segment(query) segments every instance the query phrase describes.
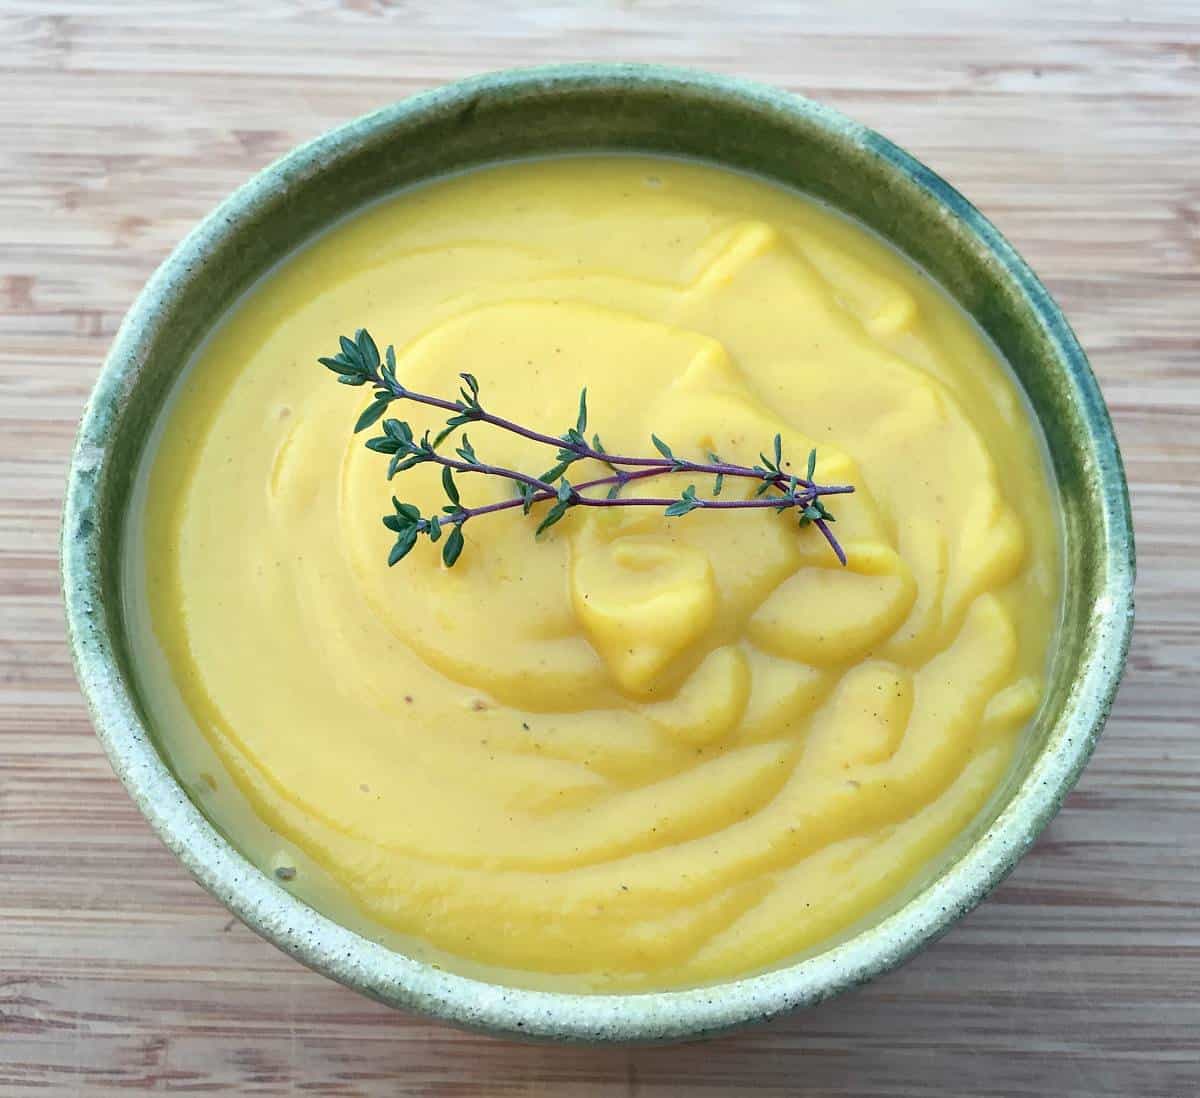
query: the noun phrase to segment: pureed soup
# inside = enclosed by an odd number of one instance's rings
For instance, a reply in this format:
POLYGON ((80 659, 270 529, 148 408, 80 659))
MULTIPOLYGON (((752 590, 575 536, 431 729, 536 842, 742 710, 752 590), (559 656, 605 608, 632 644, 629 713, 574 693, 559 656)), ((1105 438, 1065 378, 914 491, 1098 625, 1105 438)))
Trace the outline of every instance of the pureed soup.
MULTIPOLYGON (((371 937, 459 971, 528 986, 602 991, 662 989, 746 975, 814 950, 918 885, 997 792, 1040 699, 1060 598, 1058 526, 1036 430, 1009 373, 977 329, 927 277, 866 230, 809 200, 756 179, 696 163, 613 155, 512 163, 437 181, 366 209, 291 258, 254 289, 198 353, 173 398, 141 482, 127 542, 127 612, 143 701, 169 761, 203 810, 237 847, 311 905, 371 937), (701 511, 671 519, 655 508, 576 509, 535 540, 547 503, 471 519, 462 556, 450 569, 426 540, 389 570, 392 534, 379 523, 394 494, 432 514, 446 503, 437 467, 424 465, 386 480, 386 461, 351 431, 371 392, 339 385, 315 360, 360 326, 396 348, 400 381, 426 394, 456 395, 461 370, 477 375, 487 410, 556 436, 575 422, 580 388, 587 386, 590 425, 611 453, 654 455, 652 432, 685 457, 754 465, 777 433, 798 474, 815 446, 818 482, 854 484, 855 494, 828 499, 849 564, 843 568, 817 530, 771 510, 701 511)), ((554 461, 541 445, 475 424, 469 438, 484 461, 538 474, 554 461)), ((511 498, 512 484, 466 473, 457 482, 465 505, 511 498)), ((446 414, 404 401, 388 410, 420 431, 439 428, 446 414)), ((696 475, 651 480, 656 495, 677 495, 696 475)), ((753 482, 726 481, 721 498, 750 496, 753 482)))

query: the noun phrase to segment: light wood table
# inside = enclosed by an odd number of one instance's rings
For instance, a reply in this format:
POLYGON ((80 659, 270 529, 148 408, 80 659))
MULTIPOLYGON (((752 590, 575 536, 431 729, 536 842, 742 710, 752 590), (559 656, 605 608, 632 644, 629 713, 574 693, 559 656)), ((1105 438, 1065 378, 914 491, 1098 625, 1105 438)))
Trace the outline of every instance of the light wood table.
POLYGON ((315 0, 165 3, 160 0, 9 0, 0 4, 0 767, 0 1094, 94 1094, 130 1090, 260 1094, 555 1095, 1124 1096, 1186 1098, 1200 1091, 1200 39, 1197 3, 736 3, 315 0), (1132 483, 1140 547, 1139 622, 1124 688, 1096 757, 1060 816, 998 894, 936 946, 896 973, 814 1011, 705 1045, 628 1051, 515 1046, 387 1011, 307 971, 255 937, 189 880, 135 812, 98 748, 76 690, 64 641, 55 562, 60 496, 76 418, 120 318, 150 271, 200 216, 252 173, 295 144, 372 107, 472 71, 578 58, 656 60, 745 74, 815 96, 884 132, 957 184, 989 214, 1049 283, 1089 351, 1115 416, 1132 483))

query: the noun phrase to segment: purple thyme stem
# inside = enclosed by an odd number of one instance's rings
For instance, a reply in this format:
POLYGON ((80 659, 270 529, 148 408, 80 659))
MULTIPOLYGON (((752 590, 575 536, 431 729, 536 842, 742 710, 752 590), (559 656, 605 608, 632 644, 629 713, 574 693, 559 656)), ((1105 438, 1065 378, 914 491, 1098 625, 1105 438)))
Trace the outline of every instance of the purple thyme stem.
MULTIPOLYGON (((809 491, 791 496, 774 496, 743 500, 725 500, 695 499, 695 509, 746 509, 759 508, 805 506, 815 498, 809 491)), ((666 507, 679 502, 679 497, 619 497, 614 499, 582 497, 573 495, 572 504, 594 507, 621 506, 657 506, 666 507)))
POLYGON ((512 469, 480 463, 469 463, 448 458, 434 451, 427 459, 460 472, 479 473, 498 476, 525 483, 537 489, 539 493, 548 493, 547 498, 553 497, 557 493, 552 485, 547 482, 512 469))
POLYGON ((583 482, 573 486, 577 492, 591 487, 608 486, 664 475, 667 471, 656 469, 644 469, 636 472, 628 473, 623 472, 583 482))
MULTIPOLYGON (((652 468, 626 474, 618 474, 583 482, 573 487, 571 497, 572 505, 599 507, 624 506, 659 506, 666 507, 678 502, 677 498, 649 497, 603 498, 599 499, 581 496, 584 489, 616 484, 662 475, 663 470, 652 468)), ((745 500, 697 500, 697 509, 726 509, 803 508, 826 492, 818 490, 809 490, 798 494, 745 500)), ((474 508, 462 508, 458 513, 447 516, 443 522, 451 524, 463 525, 468 519, 525 505, 524 499, 516 498, 474 508)), ((826 540, 843 566, 848 563, 845 552, 825 519, 817 518, 814 523, 826 540)), ((533 495, 530 502, 546 502, 557 497, 557 492, 552 489, 541 489, 533 495)), ((843 494, 845 485, 829 490, 828 494, 843 494)), ((479 467, 467 467, 473 471, 481 471, 479 467)), ((427 520, 422 520, 422 529, 428 525, 427 520)))
MULTIPOLYGON (((508 470, 497 470, 493 467, 471 466, 441 458, 440 454, 434 458, 452 467, 474 472, 494 471, 503 476, 514 476, 526 482, 543 485, 530 499, 530 503, 545 502, 557 498, 557 490, 534 478, 527 478, 508 470)), ((440 521, 444 523, 460 524, 476 516, 525 506, 524 498, 518 497, 475 508, 464 508, 440 521)), ((573 487, 575 495, 588 488, 613 485, 663 475, 663 470, 652 469, 625 474, 612 475, 583 482, 573 487)), ((427 528, 428 520, 421 520, 421 530, 427 528)), ((614 500, 609 503, 619 503, 614 500)))
MULTIPOLYGON (((387 380, 376 370, 369 375, 373 385, 398 399, 404 399, 471 417, 472 422, 486 423, 528 439, 576 454, 579 458, 596 460, 606 464, 658 469, 665 472, 682 472, 750 478, 763 481, 763 470, 727 463, 700 463, 682 459, 674 459, 612 455, 583 444, 571 443, 561 438, 535 431, 514 422, 487 412, 480 407, 477 413, 472 413, 461 403, 417 392, 387 380)), ((809 489, 819 489, 819 494, 848 494, 854 491, 853 485, 821 486, 797 476, 797 485, 809 489)), ((783 490, 790 485, 791 475, 781 472, 771 477, 769 482, 783 490)))
MULTIPOLYGON (((582 483, 572 489, 570 499, 571 505, 591 507, 669 506, 680 501, 677 497, 618 497, 613 499, 589 497, 580 494, 582 489, 619 483, 619 477, 612 476, 582 483)), ((806 491, 792 495, 728 501, 697 499, 695 509, 787 509, 806 506, 818 497, 814 492, 806 491)), ((477 516, 524 506, 524 498, 513 498, 474 508, 463 508, 441 520, 444 523, 462 523, 477 516)), ((546 502, 558 497, 556 492, 542 490, 532 496, 531 503, 546 502)), ((661 474, 657 470, 638 474, 630 474, 625 480, 661 474)), ((826 526, 826 538, 833 537, 826 526)))
MULTIPOLYGON (((578 495, 582 490, 593 487, 608 486, 680 472, 678 470, 653 467, 630 473, 619 473, 573 485, 572 503, 585 506, 665 506, 678 501, 678 497, 668 498, 649 498, 635 497, 610 499, 588 499, 578 495)), ((536 489, 531 502, 539 502, 557 497, 557 490, 547 482, 512 469, 481 463, 470 463, 449 458, 434 451, 428 460, 456 471, 498 476, 527 484, 536 489)), ((768 497, 756 500, 698 501, 698 507, 726 509, 779 506, 781 498, 789 501, 787 506, 802 506, 823 495, 845 494, 853 491, 852 486, 823 486, 815 485, 793 495, 788 493, 783 497, 768 497)), ((522 498, 511 501, 504 501, 506 505, 524 504, 522 498)))
MULTIPOLYGON (((678 497, 669 498, 621 497, 614 499, 598 499, 582 497, 579 493, 588 488, 613 485, 680 472, 676 469, 653 467, 630 473, 619 473, 573 485, 572 504, 587 506, 667 506, 678 501, 678 497)), ((752 500, 698 500, 698 508, 733 509, 779 507, 782 500, 787 500, 787 506, 804 506, 823 495, 845 494, 854 490, 852 486, 826 486, 815 485, 801 492, 752 500)), ((530 503, 557 498, 557 489, 547 482, 508 468, 455 460, 433 451, 428 460, 461 472, 493 475, 527 484, 536 489, 530 503)), ((479 514, 525 504, 522 497, 478 509, 464 508, 462 521, 479 514)), ((446 521, 456 522, 455 515, 446 521)))
MULTIPOLYGON (((761 474, 743 467, 720 464, 708 465, 687 462, 650 459, 633 459, 640 468, 634 472, 618 471, 612 475, 583 482, 573 487, 569 498, 573 506, 601 507, 624 506, 642 506, 667 507, 678 501, 676 497, 641 497, 595 498, 582 496, 582 490, 594 487, 618 485, 641 479, 685 472, 724 472, 728 475, 744 475, 748 473, 761 480, 761 474)), ((853 486, 845 485, 823 486, 797 479, 797 485, 805 485, 805 491, 794 494, 783 489, 780 483, 790 485, 790 478, 781 475, 770 480, 784 495, 746 500, 696 500, 696 509, 727 509, 803 508, 821 496, 853 493, 853 486)), ((433 452, 430 460, 457 471, 494 475, 529 485, 535 489, 529 503, 545 502, 557 497, 557 490, 547 482, 509 468, 455 460, 433 452)), ((445 518, 444 523, 461 525, 472 518, 526 505, 522 497, 473 508, 463 508, 445 518)), ((814 522, 843 565, 847 563, 845 553, 824 519, 818 519, 814 522)), ((622 463, 623 459, 601 454, 586 447, 587 455, 611 465, 622 463)), ((452 410, 460 410, 458 405, 435 398, 427 399, 452 410)), ((494 422, 501 427, 508 422, 495 417, 485 419, 481 417, 477 422, 494 422)), ((551 444, 561 444, 562 440, 548 439, 551 444)), ((428 526, 428 520, 422 520, 422 529, 428 526)), ((420 394, 409 394, 413 400, 420 394)))
MULTIPOLYGON (((610 506, 668 506, 678 501, 673 498, 658 498, 594 499, 578 495, 580 489, 619 482, 617 477, 606 477, 580 484, 572 493, 573 505, 605 507, 610 506)), ((817 496, 807 492, 794 496, 732 501, 697 501, 697 509, 721 509, 780 508, 782 502, 788 508, 805 506, 817 496)), ((446 516, 442 523, 462 525, 471 518, 524 506, 524 499, 516 498, 474 508, 464 508, 454 514, 446 516)), ((814 522, 844 567, 847 563, 847 558, 844 550, 824 519, 817 518, 814 522)), ((546 502, 556 497, 556 493, 538 492, 531 502, 546 502)), ((647 476, 658 475, 657 471, 629 474, 625 479, 639 479, 647 476)), ((421 530, 428 529, 428 520, 422 519, 420 525, 421 530)))
MULTIPOLYGON (((680 472, 674 469, 654 467, 627 473, 622 472, 573 485, 573 489, 577 493, 591 487, 610 486, 680 472)), ((810 501, 824 495, 850 494, 854 492, 853 486, 823 486, 814 484, 795 494, 785 493, 787 499, 810 501)), ((780 497, 770 497, 764 501, 700 501, 701 506, 731 507, 766 506, 773 500, 777 505, 780 497)), ((636 502, 644 504, 660 502, 656 500, 637 500, 631 499, 626 502, 636 502)), ((556 490, 550 489, 546 499, 556 495, 556 490)), ((678 502, 678 496, 665 502, 678 502)), ((618 502, 604 500, 603 505, 618 502)), ((798 481, 798 487, 805 483, 798 481)), ((540 497, 534 496, 535 502, 540 497)))
POLYGON ((819 518, 814 521, 814 524, 819 530, 825 538, 843 566, 847 566, 847 558, 845 552, 835 536, 830 529, 826 520, 819 518))

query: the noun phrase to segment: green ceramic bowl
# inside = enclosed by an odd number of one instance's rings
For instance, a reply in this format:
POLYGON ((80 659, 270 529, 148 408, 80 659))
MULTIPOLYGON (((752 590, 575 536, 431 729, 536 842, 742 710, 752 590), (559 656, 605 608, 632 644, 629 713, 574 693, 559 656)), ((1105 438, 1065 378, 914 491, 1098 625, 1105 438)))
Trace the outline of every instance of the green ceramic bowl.
POLYGON ((121 327, 86 409, 70 471, 62 537, 62 572, 70 636, 79 677, 98 733, 121 780, 159 835, 203 885, 256 931, 311 967, 384 1002, 501 1034, 583 1041, 669 1040, 710 1033, 814 1003, 889 970, 945 931, 1005 876, 1054 814, 1093 750, 1117 687, 1131 631, 1134 546, 1121 460, 1106 409, 1084 354, 1046 289, 993 226, 937 175, 880 136, 813 102, 741 81, 669 69, 588 64, 504 73, 468 80, 385 108, 301 147, 250 181, 195 229, 153 276, 121 327), (1010 362, 1038 417, 1053 461, 1065 540, 1065 606, 1045 704, 1014 773, 991 814, 963 839, 940 874, 904 904, 831 948, 772 972, 695 990, 637 995, 574 995, 514 989, 452 975, 368 941, 304 906, 242 857, 193 805, 157 752, 134 689, 120 609, 120 534, 135 467, 167 391, 201 340, 247 287, 276 261, 347 212, 407 184, 484 162, 574 150, 633 150, 696 157, 761 174, 824 200, 868 225, 925 267, 979 322, 1010 362))

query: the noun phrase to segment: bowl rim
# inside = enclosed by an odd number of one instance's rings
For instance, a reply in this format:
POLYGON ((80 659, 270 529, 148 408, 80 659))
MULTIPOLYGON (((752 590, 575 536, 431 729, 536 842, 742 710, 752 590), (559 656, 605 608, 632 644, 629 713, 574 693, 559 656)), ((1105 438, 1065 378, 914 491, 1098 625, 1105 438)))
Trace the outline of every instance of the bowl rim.
POLYGON ((70 466, 63 514, 61 556, 63 594, 72 657, 96 732, 119 778, 155 831, 203 886, 259 934, 312 968, 385 1003, 421 1012, 465 1027, 521 1037, 581 1041, 675 1040, 713 1033, 818 1002, 896 967, 948 929, 1004 878, 1059 808, 1088 760, 1115 696, 1132 631, 1134 552, 1131 516, 1119 449, 1097 382, 1067 321, 1042 284, 995 227, 943 179, 886 139, 828 107, 785 91, 730 77, 665 66, 595 63, 507 70, 473 77, 405 99, 358 118, 298 147, 245 183, 193 229, 151 277, 120 327, 84 411, 70 466), (628 87, 631 82, 652 90, 699 93, 763 106, 820 125, 841 140, 889 162, 887 168, 921 189, 998 261, 1039 320, 1084 414, 1090 445, 1103 457, 1094 467, 1105 532, 1103 594, 1088 619, 1100 639, 1076 676, 1070 707, 993 823, 942 875, 881 921, 818 954, 768 972, 693 989, 619 994, 579 994, 504 986, 449 972, 393 951, 326 918, 287 892, 238 853, 194 806, 155 748, 120 669, 111 632, 119 627, 101 599, 101 543, 95 503, 105 469, 110 432, 172 302, 217 235, 234 234, 251 211, 267 201, 280 180, 310 173, 382 128, 514 90, 572 90, 628 87))

